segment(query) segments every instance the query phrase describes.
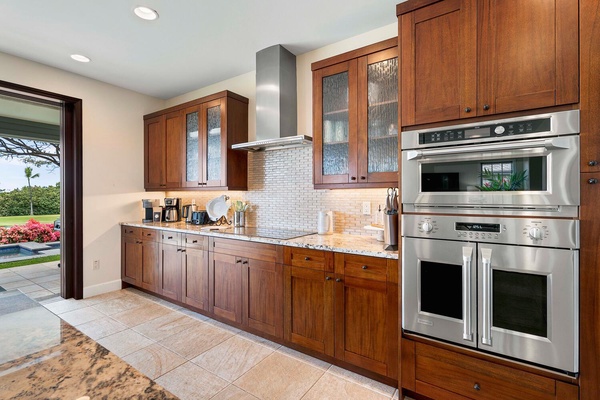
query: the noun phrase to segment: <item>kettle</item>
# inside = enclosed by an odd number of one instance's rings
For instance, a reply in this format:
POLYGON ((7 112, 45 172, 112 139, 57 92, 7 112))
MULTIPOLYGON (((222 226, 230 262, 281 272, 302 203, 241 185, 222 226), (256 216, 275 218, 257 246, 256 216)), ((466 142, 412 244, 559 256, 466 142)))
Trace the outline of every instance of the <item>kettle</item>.
POLYGON ((195 204, 192 204, 188 205, 184 205, 182 208, 182 218, 184 218, 186 223, 192 223, 192 219, 193 213, 197 211, 197 208, 195 204))
POLYGON ((333 233, 333 211, 319 211, 318 215, 317 228, 317 233, 321 235, 328 235, 333 233))

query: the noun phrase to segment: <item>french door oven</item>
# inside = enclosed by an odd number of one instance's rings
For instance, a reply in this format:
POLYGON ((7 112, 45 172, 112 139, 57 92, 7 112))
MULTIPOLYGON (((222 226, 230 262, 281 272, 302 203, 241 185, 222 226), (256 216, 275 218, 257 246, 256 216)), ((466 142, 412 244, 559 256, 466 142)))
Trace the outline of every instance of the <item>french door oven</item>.
POLYGON ((577 221, 482 217, 403 215, 403 329, 407 332, 419 334, 545 366, 573 374, 578 372, 578 232, 577 221))

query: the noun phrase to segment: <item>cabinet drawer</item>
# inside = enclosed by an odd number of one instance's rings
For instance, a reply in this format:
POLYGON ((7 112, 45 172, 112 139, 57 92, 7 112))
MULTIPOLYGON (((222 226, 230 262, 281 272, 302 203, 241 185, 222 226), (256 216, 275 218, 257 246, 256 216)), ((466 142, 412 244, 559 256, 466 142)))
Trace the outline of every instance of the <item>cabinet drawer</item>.
POLYGON ((420 343, 416 343, 416 378, 417 386, 425 389, 429 385, 419 385, 420 381, 469 398, 480 400, 496 400, 501 399, 520 400, 524 399, 537 400, 556 399, 556 381, 552 379, 466 356, 420 343))
POLYGON ((142 229, 140 228, 128 226, 122 226, 122 236, 124 237, 141 238, 142 233, 142 229))
POLYGON ((241 240, 229 239, 215 238, 213 242, 213 252, 218 253, 227 254, 246 258, 271 262, 281 262, 280 257, 278 254, 278 246, 273 244, 269 244, 253 242, 241 240))
POLYGON ((149 241, 158 241, 160 231, 159 231, 155 229, 142 229, 141 231, 141 235, 142 239, 149 241))
POLYGON ((202 249, 208 249, 208 237, 206 236, 191 234, 186 234, 184 240, 184 244, 187 248, 202 249))
POLYGON ((308 268, 318 270, 328 270, 327 265, 328 258, 325 251, 319 250, 291 247, 286 247, 286 251, 285 260, 286 264, 296 267, 308 268))
POLYGON ((161 234, 162 244, 167 244, 176 245, 176 246, 180 245, 181 239, 181 234, 179 233, 167 231, 162 231, 161 234))
MULTIPOLYGON (((343 273, 347 276, 380 281, 387 281, 387 259, 366 256, 341 254, 339 256, 343 257, 343 273)), ((336 268, 336 272, 340 272, 336 268)))

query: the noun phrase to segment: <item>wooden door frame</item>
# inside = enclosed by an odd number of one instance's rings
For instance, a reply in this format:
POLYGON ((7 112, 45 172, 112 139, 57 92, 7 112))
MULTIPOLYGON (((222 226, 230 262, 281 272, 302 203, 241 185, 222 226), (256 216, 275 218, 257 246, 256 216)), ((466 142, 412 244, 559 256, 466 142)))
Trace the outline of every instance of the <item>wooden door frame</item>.
POLYGON ((83 299, 83 233, 82 168, 82 100, 77 98, 0 80, 0 89, 7 89, 8 93, 16 92, 13 96, 26 99, 28 94, 33 101, 40 101, 37 96, 62 103, 63 109, 60 133, 61 181, 60 187, 61 209, 61 297, 66 298, 83 299))

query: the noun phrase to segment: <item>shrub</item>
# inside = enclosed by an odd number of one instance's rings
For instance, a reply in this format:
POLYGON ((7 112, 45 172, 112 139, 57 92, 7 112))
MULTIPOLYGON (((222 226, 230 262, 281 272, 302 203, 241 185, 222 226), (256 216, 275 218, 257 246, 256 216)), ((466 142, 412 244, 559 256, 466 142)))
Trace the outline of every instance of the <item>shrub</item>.
POLYGON ((23 242, 37 242, 39 243, 52 242, 60 240, 60 231, 54 231, 54 226, 50 223, 41 223, 32 218, 24 225, 17 225, 7 228, 0 227, 0 244, 7 244, 23 242))

